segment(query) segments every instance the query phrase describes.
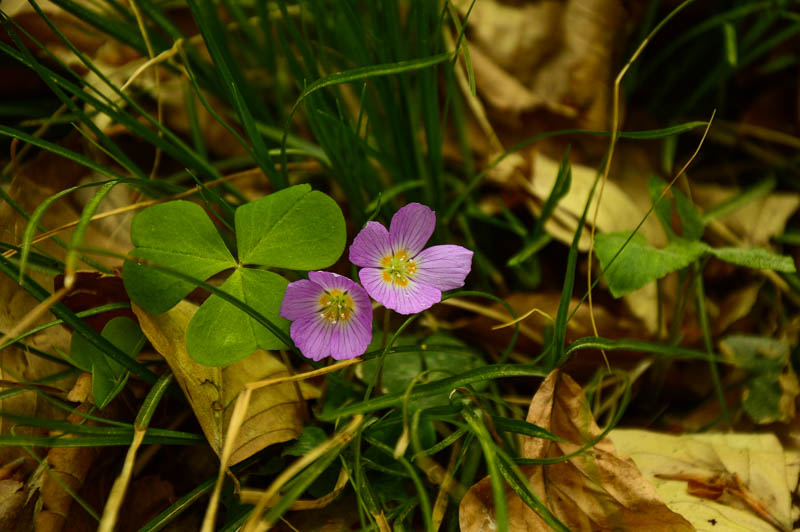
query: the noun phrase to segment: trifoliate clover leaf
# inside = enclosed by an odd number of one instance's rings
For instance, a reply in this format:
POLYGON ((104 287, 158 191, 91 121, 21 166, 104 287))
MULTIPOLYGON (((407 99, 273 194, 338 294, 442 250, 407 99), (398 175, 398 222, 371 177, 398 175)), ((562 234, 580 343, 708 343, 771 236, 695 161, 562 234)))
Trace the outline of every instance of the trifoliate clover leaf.
MULTIPOLYGON (((346 235, 344 218, 335 200, 305 184, 287 188, 240 207, 235 211, 235 238, 238 254, 236 259, 211 220, 200 205, 185 201, 173 201, 145 209, 134 218, 130 234, 135 247, 129 255, 143 259, 142 265, 129 259, 122 268, 125 286, 133 302, 150 314, 167 312, 197 286, 166 271, 151 267, 151 263, 202 281, 228 269, 235 270, 220 288, 263 316, 280 330, 288 331, 288 322, 278 315, 288 280, 257 267, 268 267, 307 270, 325 268, 334 263, 344 250, 346 235)), ((283 341, 241 309, 217 295, 212 295, 201 307, 187 329, 187 348, 191 357, 204 364, 218 366, 227 365, 248 355, 258 348, 275 349, 285 346, 283 341)))

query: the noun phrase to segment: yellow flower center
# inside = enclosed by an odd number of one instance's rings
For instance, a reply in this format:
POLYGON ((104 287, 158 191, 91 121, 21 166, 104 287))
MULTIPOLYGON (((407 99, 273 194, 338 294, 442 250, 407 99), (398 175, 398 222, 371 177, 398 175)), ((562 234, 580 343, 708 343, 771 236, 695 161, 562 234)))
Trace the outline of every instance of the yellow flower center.
POLYGON ((381 261, 381 265, 383 269, 382 274, 383 280, 388 283, 393 283, 401 287, 408 286, 409 278, 413 278, 417 270, 417 264, 412 260, 410 260, 408 253, 404 250, 400 250, 391 255, 385 256, 381 261))
POLYGON ((337 289, 325 290, 323 294, 318 301, 322 308, 321 313, 322 318, 330 323, 334 324, 341 321, 346 323, 351 317, 354 310, 354 302, 348 291, 344 291, 337 289))

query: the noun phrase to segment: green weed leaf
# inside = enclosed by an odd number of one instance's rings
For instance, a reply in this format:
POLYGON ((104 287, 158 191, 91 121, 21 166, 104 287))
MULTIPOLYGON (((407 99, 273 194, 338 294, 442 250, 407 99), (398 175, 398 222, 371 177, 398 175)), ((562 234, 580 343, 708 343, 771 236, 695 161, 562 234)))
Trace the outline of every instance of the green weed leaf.
POLYGON ((290 456, 303 456, 326 441, 328 437, 327 433, 319 427, 314 426, 304 427, 304 429, 302 433, 295 443, 284 450, 282 454, 290 456))
MULTIPOLYGON (((73 334, 71 343, 69 356, 79 368, 92 373, 92 391, 96 405, 102 409, 117 395, 127 382, 128 372, 126 368, 108 357, 81 334, 73 334)), ((145 338, 137 323, 127 317, 118 317, 109 321, 100 334, 132 359, 144 345, 145 338)))
POLYGON ((720 351, 737 365, 750 371, 751 376, 744 388, 742 407, 747 414, 755 423, 764 424, 778 421, 787 423, 795 418, 795 400, 800 391, 797 377, 790 364, 790 349, 788 344, 771 338, 749 335, 732 335, 720 341, 720 351))
POLYGON ((681 228, 682 234, 685 239, 693 241, 702 239, 705 229, 705 224, 700 214, 690 200, 679 190, 673 188, 673 194, 675 198, 675 203, 677 211, 681 221, 681 228))
POLYGON ((670 241, 679 238, 672 226, 673 205, 681 221, 681 235, 684 239, 692 241, 700 240, 705 230, 705 223, 702 217, 690 200, 676 187, 672 187, 669 192, 675 200, 667 196, 660 198, 661 193, 667 185, 667 181, 655 176, 650 179, 649 186, 649 193, 654 206, 654 211, 670 241))
POLYGON ((596 236, 595 249, 610 290, 614 297, 621 297, 648 284, 674 271, 687 266, 700 257, 709 249, 706 244, 679 239, 672 241, 666 248, 660 249, 649 246, 644 235, 635 234, 615 259, 614 258, 630 236, 629 231, 620 233, 601 234, 596 236), (613 258, 614 263, 609 266, 613 258))
POLYGON ((755 269, 770 270, 792 273, 796 271, 796 267, 792 258, 788 256, 779 255, 762 248, 749 248, 727 247, 723 248, 709 249, 709 252, 719 259, 730 263, 755 269))
MULTIPOLYGON (((189 324, 186 333, 187 350, 194 361, 211 366, 226 366, 243 358, 261 348, 266 350, 286 348, 284 343, 240 309, 225 301, 217 295, 212 295, 199 309, 189 324)), ((279 310, 288 282, 285 278, 269 271, 241 268, 235 271, 219 289, 244 302, 263 315, 285 331, 289 331, 289 322, 279 316, 279 310)))
POLYGON ((644 236, 636 233, 625 246, 625 242, 631 234, 627 232, 597 235, 595 245, 596 253, 613 297, 621 297, 672 272, 687 266, 705 254, 710 253, 721 260, 741 266, 757 269, 767 269, 785 272, 796 272, 792 257, 779 255, 762 248, 712 248, 701 241, 691 241, 675 236, 667 247, 660 249, 649 246, 644 236))
MULTIPOLYGON (((174 201, 146 208, 134 218, 131 229, 131 237, 135 247, 129 255, 149 260, 199 279, 206 279, 226 269, 235 267, 236 263, 210 219, 199 205, 185 201, 174 201)), ((165 273, 127 260, 123 267, 123 278, 126 291, 136 304, 151 314, 160 314, 170 309, 194 289, 192 284, 165 273)))
POLYGON ((310 270, 328 267, 340 257, 344 249, 346 238, 345 222, 340 209, 334 200, 322 192, 312 190, 308 184, 302 184, 285 189, 238 208, 235 215, 235 223, 240 263, 303 270, 310 270))

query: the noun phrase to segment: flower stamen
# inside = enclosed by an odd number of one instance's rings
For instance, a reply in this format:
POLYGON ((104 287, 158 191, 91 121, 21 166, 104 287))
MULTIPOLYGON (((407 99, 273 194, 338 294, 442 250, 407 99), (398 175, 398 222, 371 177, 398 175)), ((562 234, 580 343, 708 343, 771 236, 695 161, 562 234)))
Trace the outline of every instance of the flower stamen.
POLYGON ((354 312, 354 303, 352 298, 347 290, 332 289, 330 290, 325 290, 319 301, 321 308, 320 316, 329 323, 334 324, 348 321, 354 312))
POLYGON ((386 283, 395 284, 400 287, 406 287, 417 271, 417 266, 416 262, 410 259, 408 253, 404 250, 400 250, 391 255, 387 255, 381 259, 381 266, 383 267, 382 278, 386 283))

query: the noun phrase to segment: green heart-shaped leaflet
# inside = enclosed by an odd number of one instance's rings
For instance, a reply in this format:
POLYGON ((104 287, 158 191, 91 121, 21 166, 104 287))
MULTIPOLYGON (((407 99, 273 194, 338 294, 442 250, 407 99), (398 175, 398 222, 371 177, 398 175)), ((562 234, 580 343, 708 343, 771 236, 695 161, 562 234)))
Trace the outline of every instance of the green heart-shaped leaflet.
MULTIPOLYGON (((69 355, 77 367, 92 373, 92 391, 96 406, 102 409, 115 397, 127 382, 128 370, 107 356, 79 333, 74 333, 71 340, 69 355)), ((122 351, 133 358, 144 345, 145 337, 136 322, 127 317, 116 317, 107 323, 101 334, 122 351)))
POLYGON ((235 224, 238 250, 240 263, 300 270, 312 270, 329 266, 337 261, 344 249, 346 238, 345 222, 340 209, 334 200, 322 192, 312 190, 308 184, 302 184, 285 189, 238 208, 235 214, 235 224))
MULTIPOLYGON (((146 208, 134 218, 131 228, 131 238, 136 247, 130 252, 131 256, 147 259, 195 278, 204 280, 226 269, 236 267, 236 262, 213 224, 205 212, 199 205, 186 201, 173 201, 146 208)), ((123 279, 126 290, 132 301, 151 314, 159 314, 167 311, 179 302, 195 288, 193 284, 161 271, 127 260, 123 266, 123 279)))
MULTIPOLYGON (((186 333, 186 345, 188 353, 197 362, 211 366, 226 366, 261 348, 266 350, 286 348, 285 344, 243 311, 214 294, 200 307, 189 323, 186 333)), ((234 272, 219 289, 242 301, 267 318, 281 329, 288 333, 290 323, 278 314, 288 281, 281 276, 268 271, 246 268, 240 268, 234 272)))
MULTIPOLYGON (((289 323, 278 315, 288 281, 276 274, 243 266, 252 265, 304 270, 320 269, 332 265, 343 252, 346 238, 345 221, 340 209, 332 198, 304 184, 290 187, 238 208, 234 216, 239 261, 234 260, 213 224, 200 206, 184 201, 175 201, 148 208, 137 215, 130 231, 136 247, 130 255, 147 259, 195 278, 204 280, 228 268, 237 268, 220 289, 244 302, 283 330, 288 331, 289 323)), ((213 294, 198 310, 186 332, 187 350, 193 359, 203 364, 214 366, 228 365, 250 354, 258 348, 277 349, 286 345, 245 312, 213 294)), ((149 267, 126 260, 123 270, 125 285, 132 300, 150 314, 162 313, 175 305, 193 289, 195 285, 149 267)))

